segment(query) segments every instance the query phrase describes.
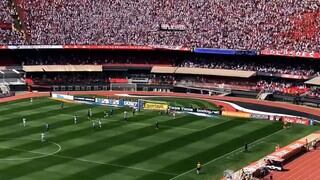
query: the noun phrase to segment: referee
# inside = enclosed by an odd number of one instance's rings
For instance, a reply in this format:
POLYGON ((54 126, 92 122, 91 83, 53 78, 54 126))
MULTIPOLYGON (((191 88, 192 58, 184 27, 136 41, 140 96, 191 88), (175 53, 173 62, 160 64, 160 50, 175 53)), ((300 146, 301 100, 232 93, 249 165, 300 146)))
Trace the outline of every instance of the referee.
POLYGON ((200 174, 201 166, 202 166, 200 162, 198 162, 197 165, 196 169, 198 176, 200 174))

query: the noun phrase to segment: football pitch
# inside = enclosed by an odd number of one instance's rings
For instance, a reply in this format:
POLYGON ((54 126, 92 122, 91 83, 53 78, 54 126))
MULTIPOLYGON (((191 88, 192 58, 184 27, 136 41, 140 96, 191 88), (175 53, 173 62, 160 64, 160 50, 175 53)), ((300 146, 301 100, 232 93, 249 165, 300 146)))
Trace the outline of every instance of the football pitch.
MULTIPOLYGON (((47 98, 34 99, 32 103, 28 100, 20 100, 7 103, 0 103, 0 179, 39 180, 83 180, 101 179, 120 180, 165 180, 220 179, 226 169, 236 170, 259 158, 273 151, 276 144, 286 145, 319 129, 315 127, 308 127, 294 124, 291 128, 283 130, 281 123, 259 120, 219 117, 202 117, 185 114, 178 114, 175 118, 168 115, 160 115, 159 112, 145 111, 138 112, 133 116, 129 109, 121 108, 114 108, 114 115, 104 118, 104 110, 109 111, 110 107, 65 103, 64 108, 60 109, 60 102, 47 98), (92 128, 92 123, 87 117, 88 108, 92 108, 94 121, 101 120, 102 128, 92 128), (40 136, 47 122, 50 126, 50 130, 46 134, 47 142, 40 142, 40 136), (197 176, 195 169, 197 162, 201 162, 203 166, 201 174, 197 176), (123 121, 123 114, 124 110, 128 111, 128 121, 123 121), (249 143, 249 152, 243 152, 245 143, 249 143), (73 115, 78 115, 78 123, 74 124, 73 115), (26 118, 26 128, 22 123, 22 118, 26 118), (155 128, 156 119, 159 123, 159 129, 155 128)), ((216 108, 207 102, 199 100, 189 100, 161 98, 161 100, 170 102, 176 105, 187 106, 216 108)))

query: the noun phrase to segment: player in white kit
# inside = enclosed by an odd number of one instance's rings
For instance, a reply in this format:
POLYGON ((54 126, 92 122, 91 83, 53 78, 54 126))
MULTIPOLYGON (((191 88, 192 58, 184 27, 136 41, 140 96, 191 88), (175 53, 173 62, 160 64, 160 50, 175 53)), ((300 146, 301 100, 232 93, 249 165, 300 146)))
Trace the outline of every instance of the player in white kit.
POLYGON ((102 124, 101 120, 98 120, 99 129, 100 128, 102 128, 102 124))
POLYGON ((127 111, 124 111, 124 120, 127 121, 127 111))
POLYGON ((78 116, 74 115, 74 124, 77 124, 77 117, 78 116))
POLYGON ((26 118, 22 118, 23 126, 26 127, 26 118))
POLYGON ((46 141, 45 138, 45 133, 41 133, 41 142, 45 142, 46 141))

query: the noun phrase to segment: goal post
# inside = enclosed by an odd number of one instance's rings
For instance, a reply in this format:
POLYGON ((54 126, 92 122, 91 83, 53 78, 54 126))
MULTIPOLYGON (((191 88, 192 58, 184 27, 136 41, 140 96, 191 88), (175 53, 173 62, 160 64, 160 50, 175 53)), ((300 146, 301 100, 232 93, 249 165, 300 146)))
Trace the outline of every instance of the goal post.
POLYGON ((137 91, 137 84, 133 83, 111 83, 110 86, 110 90, 113 91, 137 91))

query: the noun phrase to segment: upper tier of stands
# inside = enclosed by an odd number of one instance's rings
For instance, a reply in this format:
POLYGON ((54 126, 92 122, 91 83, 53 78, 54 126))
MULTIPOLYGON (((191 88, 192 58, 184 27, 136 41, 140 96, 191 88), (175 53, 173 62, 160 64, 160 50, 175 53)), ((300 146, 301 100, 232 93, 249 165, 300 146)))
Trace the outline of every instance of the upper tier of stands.
MULTIPOLYGON (((139 52, 107 51, 73 50, 75 51, 65 50, 5 50, 1 52, 0 62, 0 66, 25 65, 23 66, 34 65, 98 65, 102 66, 103 70, 128 69, 149 69, 153 68, 152 72, 156 73, 181 74, 197 74, 222 76, 245 77, 249 77, 253 75, 293 79, 307 80, 320 75, 320 61, 316 60, 294 58, 272 57, 229 56, 215 55, 204 55, 182 52, 163 52, 159 51, 151 52, 139 52), (242 72, 249 74, 239 73, 242 72)), ((48 69, 38 66, 36 71, 51 71, 48 69)), ((51 66, 58 70, 60 66, 51 66)), ((70 71, 63 68, 58 71, 70 71)), ((84 66, 84 71, 91 69, 84 66)))
POLYGON ((14 23, 14 20, 11 15, 16 13, 10 9, 10 5, 12 2, 12 0, 1 0, 0 3, 0 44, 6 44, 10 45, 19 44, 24 44, 23 39, 20 33, 16 31, 12 28, 14 23))
MULTIPOLYGON (((320 35, 319 27, 320 1, 302 0, 262 0, 258 1, 238 0, 212 0, 208 1, 202 0, 138 0, 134 1, 128 0, 79 0, 75 1, 65 0, 19 0, 17 6, 22 9, 22 20, 29 38, 26 42, 21 42, 17 37, 10 41, 5 38, 0 38, 0 44, 40 44, 44 45, 67 44, 121 44, 154 45, 225 48, 232 49, 255 49, 259 50, 264 48, 293 50, 298 51, 319 51, 320 35)), ((7 37, 11 35, 0 30, 0 37, 7 37)), ((0 8, 0 18, 2 17, 7 8, 0 8)))

